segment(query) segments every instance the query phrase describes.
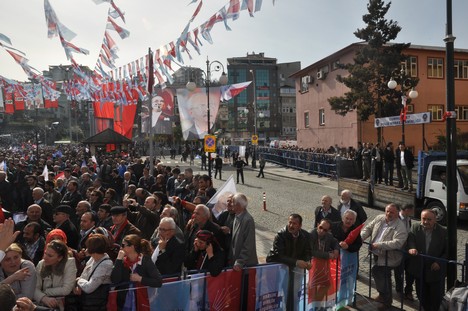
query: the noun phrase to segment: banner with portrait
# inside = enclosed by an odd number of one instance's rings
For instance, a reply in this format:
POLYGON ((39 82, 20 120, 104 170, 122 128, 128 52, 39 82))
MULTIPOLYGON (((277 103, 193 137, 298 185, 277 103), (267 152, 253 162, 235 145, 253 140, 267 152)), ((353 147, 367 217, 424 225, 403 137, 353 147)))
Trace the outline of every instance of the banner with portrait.
POLYGON ((141 118, 141 128, 142 133, 162 134, 171 135, 172 133, 172 124, 174 112, 174 96, 171 89, 157 89, 152 95, 151 101, 148 101, 142 105, 142 109, 140 114, 141 118))
POLYGON ((41 84, 24 84, 24 90, 26 95, 24 99, 25 105, 25 109, 28 110, 32 110, 42 108, 44 108, 44 104, 42 92, 42 88, 41 84))
MULTIPOLYGON (((194 140, 203 139, 206 134, 208 134, 208 101, 206 92, 206 88, 196 88, 193 92, 186 89, 177 89, 177 95, 182 131, 184 140, 194 140)), ((212 87, 210 90, 209 100, 210 116, 210 129, 212 128, 216 120, 219 108, 221 95, 220 88, 218 87, 212 87)))

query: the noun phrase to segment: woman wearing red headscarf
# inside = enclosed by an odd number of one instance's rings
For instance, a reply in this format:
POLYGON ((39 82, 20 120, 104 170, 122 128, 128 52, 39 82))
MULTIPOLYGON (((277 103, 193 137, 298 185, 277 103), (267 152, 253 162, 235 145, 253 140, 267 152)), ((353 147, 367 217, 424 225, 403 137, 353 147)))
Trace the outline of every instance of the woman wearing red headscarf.
POLYGON ((223 250, 218 243, 212 232, 205 230, 199 230, 194 241, 194 246, 190 253, 186 256, 185 265, 189 270, 206 270, 213 276, 219 275, 224 267, 225 255, 223 250))

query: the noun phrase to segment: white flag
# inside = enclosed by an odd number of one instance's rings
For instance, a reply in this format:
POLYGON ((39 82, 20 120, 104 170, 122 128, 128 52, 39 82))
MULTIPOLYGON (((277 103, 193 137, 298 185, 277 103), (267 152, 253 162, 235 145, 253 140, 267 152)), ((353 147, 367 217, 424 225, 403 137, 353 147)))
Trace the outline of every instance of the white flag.
POLYGON ((212 208, 212 213, 214 217, 218 218, 221 213, 227 210, 227 200, 228 196, 237 192, 236 188, 236 184, 235 184, 233 175, 231 175, 222 186, 218 188, 218 190, 212 198, 208 201, 207 206, 212 208))
POLYGON ((48 177, 49 174, 47 165, 45 165, 43 170, 42 175, 43 176, 45 181, 48 181, 49 180, 48 177))

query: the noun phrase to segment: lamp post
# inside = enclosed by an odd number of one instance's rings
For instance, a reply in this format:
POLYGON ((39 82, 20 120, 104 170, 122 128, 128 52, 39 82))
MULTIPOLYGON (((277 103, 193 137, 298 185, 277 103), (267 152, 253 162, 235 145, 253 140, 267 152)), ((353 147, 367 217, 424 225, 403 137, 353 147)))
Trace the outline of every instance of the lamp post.
MULTIPOLYGON (((256 86, 255 75, 253 70, 249 70, 252 75, 253 96, 253 100, 254 118, 254 135, 258 137, 257 134, 257 114, 256 95, 256 86)), ((256 168, 257 146, 256 148, 256 145, 253 145, 252 167, 252 168, 256 168)), ((257 140, 257 145, 258 143, 258 138, 257 140)))
MULTIPOLYGON (((411 89, 408 94, 409 98, 413 99, 417 98, 419 94, 414 88, 412 84, 411 79, 405 78, 404 69, 402 68, 399 73, 396 73, 396 77, 401 81, 401 90, 402 112, 400 118, 402 126, 402 137, 401 141, 405 144, 405 130, 406 112, 407 106, 406 108, 406 103, 407 99, 406 92, 409 89, 411 89)), ((393 90, 397 88, 398 83, 393 78, 387 83, 388 88, 393 90)))
MULTIPOLYGON (((446 174, 447 182, 447 223, 448 245, 448 260, 457 260, 457 188, 456 151, 456 118, 454 98, 455 87, 454 84, 454 44, 455 38, 452 33, 452 0, 446 0, 446 17, 447 21, 446 28, 446 35, 444 39, 446 46, 446 99, 447 103, 446 112, 446 134, 447 170, 446 174)), ((457 274, 457 269, 456 265, 452 264, 447 266, 447 288, 451 288, 456 280, 457 274)))
MULTIPOLYGON (((222 70, 222 74, 220 78, 219 82, 223 85, 227 84, 228 78, 225 72, 224 65, 219 61, 215 60, 210 62, 207 56, 206 65, 206 72, 202 70, 202 71, 205 76, 205 83, 207 102, 207 135, 211 135, 210 116, 210 97, 211 75, 212 71, 218 72, 218 71, 222 70), (215 66, 212 68, 213 65, 217 65, 215 66)), ((212 175, 212 171, 211 152, 208 152, 208 174, 211 181, 212 175)), ((190 80, 185 87, 190 91, 196 90, 196 83, 190 80)))

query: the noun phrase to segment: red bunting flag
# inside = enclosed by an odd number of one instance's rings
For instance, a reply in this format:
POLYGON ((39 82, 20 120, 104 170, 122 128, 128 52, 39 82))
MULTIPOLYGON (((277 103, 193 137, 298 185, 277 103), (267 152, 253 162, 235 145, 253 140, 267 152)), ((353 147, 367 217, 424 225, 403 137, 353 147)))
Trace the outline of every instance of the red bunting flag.
POLYGON ((360 234, 361 231, 365 224, 363 223, 350 232, 346 239, 344 241, 346 244, 351 245, 357 238, 360 234))

